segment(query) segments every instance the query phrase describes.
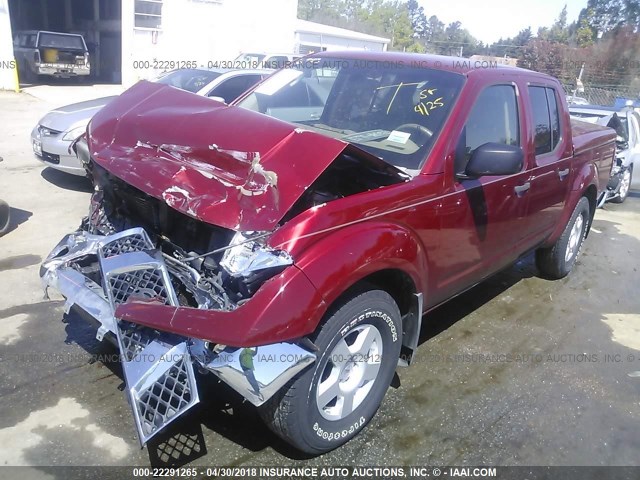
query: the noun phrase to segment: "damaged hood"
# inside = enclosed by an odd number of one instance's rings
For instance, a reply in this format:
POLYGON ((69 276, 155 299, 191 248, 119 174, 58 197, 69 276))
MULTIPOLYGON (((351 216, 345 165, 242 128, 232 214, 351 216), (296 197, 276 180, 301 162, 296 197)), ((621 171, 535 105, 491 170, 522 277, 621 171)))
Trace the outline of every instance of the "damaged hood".
POLYGON ((260 231, 273 229, 308 187, 336 158, 346 148, 347 143, 295 127, 285 122, 238 107, 233 107, 165 85, 143 81, 128 90, 97 113, 89 125, 88 145, 94 161, 122 180, 191 217, 230 229, 245 231, 260 231))

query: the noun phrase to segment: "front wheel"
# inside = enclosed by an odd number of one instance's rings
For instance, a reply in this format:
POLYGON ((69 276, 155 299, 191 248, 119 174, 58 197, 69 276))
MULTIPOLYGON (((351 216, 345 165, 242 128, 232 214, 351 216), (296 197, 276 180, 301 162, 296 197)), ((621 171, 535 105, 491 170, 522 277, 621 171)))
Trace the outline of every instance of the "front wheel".
POLYGON ((620 181, 620 185, 618 195, 610 201, 610 202, 619 204, 623 203, 626 199, 629 193, 630 188, 632 179, 632 166, 631 166, 625 170, 622 177, 620 181))
POLYGON ((590 218, 590 210, 588 200, 583 196, 577 204, 563 233, 557 241, 552 247, 539 249, 536 252, 536 263, 538 268, 543 275, 553 279, 557 279, 565 277, 571 270, 580 252, 581 247, 587 232, 590 218))
POLYGON ((398 362, 402 340, 401 317, 397 305, 388 293, 378 290, 370 290, 349 298, 325 320, 313 341, 319 349, 318 358, 314 365, 298 377, 261 407, 260 413, 264 421, 276 434, 301 451, 312 454, 320 454, 331 450, 345 443, 359 433, 376 413, 392 379, 398 362))

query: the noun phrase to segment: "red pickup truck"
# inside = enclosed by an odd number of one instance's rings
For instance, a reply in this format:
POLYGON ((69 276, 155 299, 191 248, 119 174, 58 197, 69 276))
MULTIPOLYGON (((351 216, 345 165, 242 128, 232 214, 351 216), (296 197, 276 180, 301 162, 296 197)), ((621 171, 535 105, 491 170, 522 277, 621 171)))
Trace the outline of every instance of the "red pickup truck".
POLYGON ((98 323, 97 339, 112 339, 121 350, 127 389, 142 444, 199 401, 197 383, 199 376, 212 372, 256 406, 266 422, 280 436, 302 451, 318 454, 340 446, 362 430, 377 411, 398 365, 408 365, 417 346, 423 314, 534 250, 541 275, 562 278, 572 269, 593 218, 599 196, 607 183, 615 151, 615 131, 570 120, 560 83, 549 76, 511 67, 475 69, 459 59, 408 54, 327 52, 307 57, 279 71, 229 106, 160 84, 140 82, 99 112, 74 148, 96 184, 87 219, 54 249, 41 268, 42 280, 98 323))

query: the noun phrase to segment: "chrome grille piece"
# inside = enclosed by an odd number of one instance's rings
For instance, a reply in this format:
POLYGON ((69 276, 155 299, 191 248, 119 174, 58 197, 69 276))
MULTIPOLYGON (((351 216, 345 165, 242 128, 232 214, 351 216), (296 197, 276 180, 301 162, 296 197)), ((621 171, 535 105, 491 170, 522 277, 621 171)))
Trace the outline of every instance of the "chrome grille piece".
POLYGON ((150 299, 155 299, 165 304, 171 304, 161 269, 147 268, 123 273, 109 277, 109 286, 114 306, 124 303, 131 296, 150 299))
MULTIPOLYGON (((116 331, 128 393, 142 446, 153 436, 199 401, 192 361, 184 338, 150 329, 142 326, 116 319, 117 324, 116 331)), ((101 242, 98 254, 105 292, 114 314, 118 306, 130 300, 139 299, 178 307, 178 300, 167 268, 160 251, 156 250, 145 231, 139 227, 107 237, 101 242)))
POLYGON ((119 346, 122 354, 126 359, 127 361, 131 361, 150 344, 153 339, 152 331, 143 327, 140 327, 120 321, 118 324, 119 336, 119 346))
POLYGON ((146 390, 137 392, 138 399, 136 403, 143 433, 148 436, 152 434, 189 406, 192 400, 192 393, 187 366, 187 357, 185 355, 177 362, 171 368, 146 390))
POLYGON ((147 250, 153 248, 153 246, 144 232, 137 232, 127 236, 118 238, 117 238, 101 246, 101 255, 104 259, 125 253, 147 250))
MULTIPOLYGON (((124 355, 122 362, 126 380, 129 399, 132 407, 141 444, 145 445, 149 440, 166 426, 199 402, 199 397, 191 358, 185 341, 172 346, 159 339, 152 339, 142 350, 138 350, 144 343, 140 339, 126 340, 128 334, 123 322, 119 322, 118 340, 124 355), (123 347, 128 344, 135 352, 131 358, 123 347)), ((153 338, 145 336, 149 329, 141 328, 142 338, 153 338)))
POLYGON ((178 301, 166 266, 159 251, 139 251, 137 252, 124 253, 107 258, 101 257, 100 263, 107 295, 115 311, 118 305, 125 303, 130 297, 155 301, 167 305, 178 306, 178 301))

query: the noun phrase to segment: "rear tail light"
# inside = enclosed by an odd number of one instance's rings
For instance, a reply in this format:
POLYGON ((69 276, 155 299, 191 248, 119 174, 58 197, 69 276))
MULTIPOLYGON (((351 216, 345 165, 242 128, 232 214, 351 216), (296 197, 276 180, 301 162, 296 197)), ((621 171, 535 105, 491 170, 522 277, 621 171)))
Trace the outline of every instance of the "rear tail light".
POLYGON ((37 64, 41 62, 40 56, 40 52, 36 50, 34 53, 34 63, 36 63, 37 64))

